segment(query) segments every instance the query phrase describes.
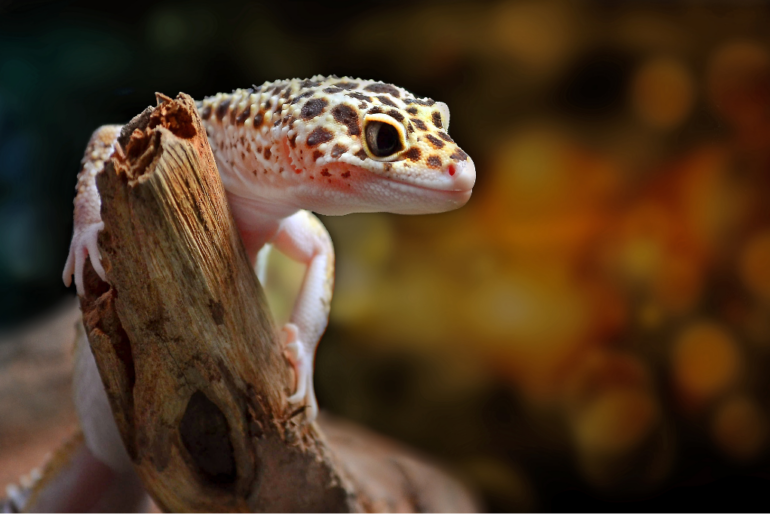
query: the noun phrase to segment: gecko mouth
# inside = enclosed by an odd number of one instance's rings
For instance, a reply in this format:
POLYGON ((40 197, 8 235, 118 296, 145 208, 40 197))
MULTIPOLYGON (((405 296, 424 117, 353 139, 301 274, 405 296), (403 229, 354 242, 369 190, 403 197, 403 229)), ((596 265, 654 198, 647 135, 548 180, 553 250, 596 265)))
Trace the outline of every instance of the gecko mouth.
MULTIPOLYGON (((419 213, 428 212, 438 212, 457 208, 467 203, 470 198, 472 192, 471 188, 461 190, 445 189, 427 186, 399 180, 391 179, 388 182, 391 189, 398 191, 411 197, 415 196, 421 198, 424 205, 423 208, 428 208, 426 211, 421 208, 416 208, 415 212, 419 213)), ((411 211, 402 211, 397 211, 406 213, 411 211)))
POLYGON ((475 182, 475 175, 469 179, 463 178, 460 180, 454 180, 445 187, 422 184, 390 177, 388 180, 395 184, 423 191, 431 192, 433 194, 452 197, 457 196, 469 195, 472 191, 473 186, 475 182))
POLYGON ((430 191, 440 195, 457 196, 469 195, 475 183, 476 176, 475 167, 472 161, 469 159, 465 161, 449 167, 450 179, 445 174, 441 179, 442 184, 433 186, 433 185, 420 184, 412 181, 406 181, 402 180, 397 177, 390 177, 392 181, 422 190, 430 191))
POLYGON ((433 187, 400 180, 391 179, 394 183, 423 191, 431 192, 439 195, 450 196, 460 196, 464 194, 469 194, 472 192, 472 188, 462 189, 450 189, 437 187, 433 187))

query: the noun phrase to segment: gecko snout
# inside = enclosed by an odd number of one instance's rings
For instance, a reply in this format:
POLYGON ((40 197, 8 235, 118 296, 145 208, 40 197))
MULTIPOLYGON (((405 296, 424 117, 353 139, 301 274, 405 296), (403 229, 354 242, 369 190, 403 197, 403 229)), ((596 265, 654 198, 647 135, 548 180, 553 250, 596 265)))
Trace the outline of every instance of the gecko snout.
POLYGON ((471 190, 475 183, 476 177, 475 165, 469 157, 464 161, 449 165, 448 172, 452 179, 451 190, 456 191, 467 191, 471 190))

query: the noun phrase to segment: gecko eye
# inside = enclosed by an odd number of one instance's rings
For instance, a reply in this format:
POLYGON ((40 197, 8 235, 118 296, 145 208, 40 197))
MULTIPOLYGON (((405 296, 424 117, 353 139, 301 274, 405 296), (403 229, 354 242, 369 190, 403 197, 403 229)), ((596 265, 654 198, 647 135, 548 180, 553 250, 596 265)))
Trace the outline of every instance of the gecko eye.
POLYGON ((366 117, 364 126, 365 144, 365 149, 368 155, 374 159, 388 161, 396 158, 405 148, 405 132, 403 127, 394 119, 387 115, 376 113, 366 117))
POLYGON ((403 147, 400 142, 398 130, 392 125, 384 122, 372 121, 366 126, 366 141, 370 151, 375 157, 387 157, 401 150, 403 147))

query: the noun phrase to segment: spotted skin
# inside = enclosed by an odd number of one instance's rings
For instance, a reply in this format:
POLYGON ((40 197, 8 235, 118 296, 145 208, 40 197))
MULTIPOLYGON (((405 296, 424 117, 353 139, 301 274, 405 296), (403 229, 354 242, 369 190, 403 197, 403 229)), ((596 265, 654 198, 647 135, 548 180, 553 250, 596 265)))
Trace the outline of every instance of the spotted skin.
MULTIPOLYGON (((316 76, 309 79, 277 81, 208 97, 197 103, 238 230, 261 282, 264 278, 267 252, 273 247, 308 267, 290 319, 281 331, 285 353, 295 373, 295 390, 288 402, 305 404, 305 420, 312 423, 318 412, 313 386, 313 363, 317 345, 327 325, 334 280, 334 251, 328 232, 313 212, 331 216, 357 212, 389 212, 407 214, 437 213, 461 207, 469 199, 475 180, 475 166, 448 134, 450 112, 444 103, 418 97, 403 88, 381 82, 361 79, 316 76)), ((100 263, 96 236, 103 226, 100 214, 101 200, 94 180, 113 151, 123 151, 116 142, 120 126, 105 126, 96 131, 86 152, 75 198, 75 227, 68 260, 62 277, 68 286, 74 274, 78 294, 83 294, 83 266, 88 258, 103 279, 108 280, 100 263)), ((113 417, 105 402, 94 402, 105 395, 88 343, 82 341, 76 369, 82 377, 75 398, 89 456, 117 474, 126 456, 115 427, 100 423, 113 417)), ((41 484, 70 484, 45 481, 41 484)))

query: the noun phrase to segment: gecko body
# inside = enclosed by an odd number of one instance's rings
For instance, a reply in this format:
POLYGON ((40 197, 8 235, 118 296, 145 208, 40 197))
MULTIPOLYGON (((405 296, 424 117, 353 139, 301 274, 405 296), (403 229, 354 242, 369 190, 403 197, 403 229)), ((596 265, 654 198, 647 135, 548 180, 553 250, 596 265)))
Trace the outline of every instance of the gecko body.
MULTIPOLYGON (((402 88, 379 81, 316 76, 306 80, 284 80, 208 97, 197 103, 235 221, 251 261, 262 281, 266 251, 273 247, 308 267, 290 319, 282 329, 284 350, 294 370, 296 389, 289 402, 305 404, 307 421, 313 422, 318 410, 313 388, 313 361, 317 345, 327 325, 333 286, 334 254, 331 238, 314 214, 341 215, 356 212, 387 212, 407 214, 437 213, 461 207, 469 199, 476 175, 472 159, 448 136, 449 110, 445 103, 418 97, 402 88)), ((97 235, 103 227, 95 178, 114 151, 121 126, 104 126, 95 132, 86 151, 75 197, 73 238, 62 278, 68 286, 73 276, 78 292, 83 293, 83 268, 88 258, 96 271, 106 281, 98 250, 97 235)), ((130 474, 130 462, 122 446, 84 333, 79 336, 76 369, 82 378, 76 380, 75 400, 88 452, 117 474, 130 474)))

